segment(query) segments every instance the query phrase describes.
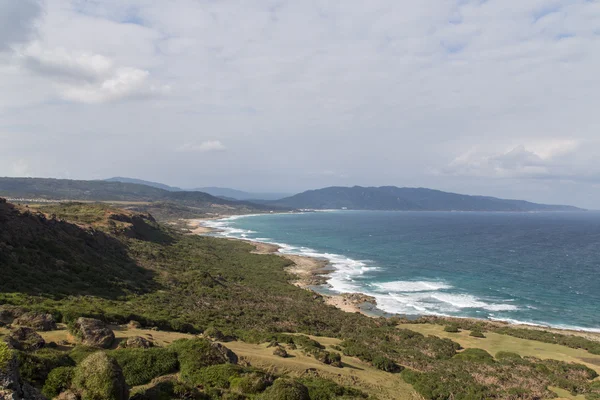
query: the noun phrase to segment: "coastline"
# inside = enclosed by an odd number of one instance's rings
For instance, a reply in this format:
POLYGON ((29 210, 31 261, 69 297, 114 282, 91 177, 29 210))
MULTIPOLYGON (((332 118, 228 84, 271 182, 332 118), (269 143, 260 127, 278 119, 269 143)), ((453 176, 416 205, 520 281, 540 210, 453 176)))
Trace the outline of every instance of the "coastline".
MULTIPOLYGON (((327 275, 334 271, 328 260, 304 255, 288 254, 280 252, 281 246, 249 239, 226 237, 222 237, 230 240, 246 242, 252 244, 255 248, 254 254, 273 254, 285 258, 293 263, 285 270, 298 278, 290 283, 302 289, 308 290, 323 298, 326 304, 336 307, 345 312, 360 313, 368 317, 375 318, 389 316, 393 316, 378 308, 376 299, 361 292, 336 294, 326 293, 327 275)), ((419 315, 409 319, 405 316, 398 316, 408 323, 443 321, 449 322, 456 321, 469 321, 477 323, 484 323, 489 326, 519 328, 565 334, 582 337, 591 340, 600 342, 600 332, 554 327, 546 325, 541 325, 503 321, 480 318, 437 315, 419 315)), ((206 222, 232 217, 227 215, 222 215, 209 218, 186 220, 192 234, 207 235, 221 230, 203 225, 206 222)))

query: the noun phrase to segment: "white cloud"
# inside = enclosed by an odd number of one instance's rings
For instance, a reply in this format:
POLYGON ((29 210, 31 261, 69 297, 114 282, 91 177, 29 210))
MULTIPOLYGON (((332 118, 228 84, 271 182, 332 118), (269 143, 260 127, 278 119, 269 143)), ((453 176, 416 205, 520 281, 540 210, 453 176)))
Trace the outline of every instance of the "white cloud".
POLYGON ((183 152, 202 152, 200 153, 209 152, 214 152, 225 151, 226 147, 218 140, 211 140, 196 144, 188 143, 181 146, 176 151, 183 152))
POLYGON ((171 88, 166 85, 157 85, 151 82, 150 71, 136 68, 116 66, 113 60, 105 56, 88 52, 79 52, 69 51, 63 48, 46 49, 39 43, 34 43, 17 53, 17 60, 30 71, 53 82, 58 89, 60 97, 66 100, 90 104, 110 102, 131 97, 142 97, 151 95, 167 93, 171 88))

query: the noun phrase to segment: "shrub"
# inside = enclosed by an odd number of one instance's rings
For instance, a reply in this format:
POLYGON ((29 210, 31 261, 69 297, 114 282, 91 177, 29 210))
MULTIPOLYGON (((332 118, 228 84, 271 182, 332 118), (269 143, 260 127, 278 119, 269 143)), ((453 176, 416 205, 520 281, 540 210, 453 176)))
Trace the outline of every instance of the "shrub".
POLYGON ((311 400, 309 393, 308 388, 301 383, 293 380, 280 378, 275 381, 273 385, 266 390, 258 399, 263 400, 311 400))
POLYGON ((175 399, 198 400, 209 400, 210 398, 205 394, 199 392, 196 388, 177 381, 169 381, 165 382, 161 382, 149 388, 145 388, 138 391, 131 396, 130 400, 171 400, 175 399))
POLYGON ((49 373, 44 385, 42 392, 46 397, 50 398, 54 398, 64 391, 68 389, 71 385, 74 373, 74 367, 60 367, 54 369, 49 373))
POLYGON ((0 370, 3 370, 8 367, 9 362, 12 360, 13 356, 13 352, 4 341, 0 341, 0 370))
POLYGON ((170 348, 177 353, 182 378, 186 381, 194 382, 195 373, 203 368, 208 367, 213 365, 226 364, 228 361, 227 357, 215 347, 207 339, 181 339, 172 343, 170 348))
POLYGON ((19 364, 20 375, 27 381, 42 386, 46 380, 50 372, 54 369, 60 367, 67 367, 75 365, 74 361, 66 354, 57 350, 49 349, 42 349, 33 353, 17 352, 17 357, 19 364))
POLYGON ((368 395, 356 389, 349 387, 345 387, 328 380, 320 378, 304 378, 299 381, 308 388, 309 394, 311 400, 331 400, 343 398, 354 399, 367 398, 368 395))
POLYGON ((213 340, 222 341, 225 339, 225 335, 218 329, 214 327, 209 327, 203 332, 204 336, 213 339, 213 340))
POLYGON ((99 351, 89 356, 76 367, 73 378, 73 387, 81 393, 82 400, 124 400, 128 399, 129 391, 124 378, 121 368, 115 360, 104 352, 99 351))
POLYGON ((81 362, 90 355, 98 351, 98 349, 96 348, 80 345, 79 345, 75 347, 68 353, 70 358, 72 359, 78 364, 81 362))
POLYGON ((373 365, 378 369, 388 372, 393 373, 397 373, 401 372, 403 368, 396 363, 392 360, 386 357, 382 356, 376 356, 373 360, 373 365))
POLYGON ((495 358, 498 360, 521 360, 522 358, 519 354, 512 352, 503 351, 499 351, 498 353, 497 351, 495 358))
POLYGON ((206 387, 210 387, 222 389, 229 389, 231 380, 240 376, 243 371, 243 368, 239 366, 231 364, 220 364, 222 365, 217 365, 206 367, 194 372, 191 381, 192 383, 206 387))
POLYGON ((269 386, 273 383, 272 377, 263 373, 257 372, 253 372, 242 376, 231 379, 230 391, 245 395, 257 394, 265 390, 269 386))
POLYGON ((460 332, 458 325, 454 323, 447 325, 444 327, 444 331, 447 332, 452 333, 456 333, 460 332))
POLYGON ((460 353, 456 354, 453 358, 468 361, 486 363, 490 363, 494 362, 494 358, 486 351, 482 349, 474 348, 469 348, 460 353))
POLYGON ((148 383, 154 378, 174 372, 178 369, 178 362, 177 355, 174 351, 164 348, 153 348, 143 349, 134 348, 130 349, 119 349, 109 352, 114 357, 121 367, 126 380, 127 384, 131 386, 136 386, 148 383))
POLYGON ((472 337, 481 338, 485 338, 485 336, 483 332, 480 330, 475 330, 477 329, 470 331, 470 336, 472 337))

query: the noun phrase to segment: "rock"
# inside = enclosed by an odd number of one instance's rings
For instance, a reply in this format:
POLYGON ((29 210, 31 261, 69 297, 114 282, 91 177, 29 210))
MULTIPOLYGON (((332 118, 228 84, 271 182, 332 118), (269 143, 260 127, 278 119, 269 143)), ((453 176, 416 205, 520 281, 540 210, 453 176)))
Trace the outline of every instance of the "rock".
POLYGON ((69 390, 64 392, 62 392, 57 398, 56 396, 56 400, 79 400, 79 398, 75 392, 69 390))
POLYGON ((26 327, 21 327, 14 330, 8 334, 5 340, 9 348, 17 350, 27 351, 31 351, 39 349, 45 347, 45 340, 34 330, 30 328, 26 327))
POLYGON ((74 332, 77 337, 81 339, 82 344, 93 347, 105 348, 109 348, 115 340, 114 332, 102 321, 94 319, 79 317, 75 323, 74 328, 74 332))
POLYGON ((20 375, 16 356, 12 353, 10 351, 5 343, 0 343, 0 399, 5 400, 48 400, 39 391, 27 383, 22 381, 20 375))
POLYGON ((4 305, 0 306, 0 320, 8 324, 8 323, 12 323, 12 321, 25 313, 25 312, 22 308, 15 306, 7 305, 4 305))
POLYGON ((25 313, 14 320, 13 323, 15 325, 32 328, 38 331, 49 331, 56 330, 57 326, 54 318, 51 314, 37 313, 33 312, 25 313))
POLYGON ((83 399, 123 400, 129 399, 129 389, 126 383, 120 366, 113 358, 108 356, 105 352, 100 351, 92 354, 83 360, 75 370, 72 384, 74 389, 78 391, 83 399))
POLYGON ((146 349, 152 347, 154 347, 154 343, 151 341, 142 337, 136 336, 134 337, 130 337, 128 338, 124 341, 120 343, 119 347, 122 348, 142 348, 146 349))
POLYGON ((215 350, 223 357, 225 361, 233 364, 237 364, 238 362, 238 356, 232 351, 226 347, 218 343, 211 343, 211 347, 215 350))
POLYGON ((128 323, 127 327, 130 329, 141 329, 142 327, 141 323, 140 323, 137 321, 132 320, 128 323))
POLYGON ((273 355, 284 358, 286 358, 288 357, 288 353, 287 352, 283 347, 279 346, 278 347, 277 346, 273 352, 273 355))

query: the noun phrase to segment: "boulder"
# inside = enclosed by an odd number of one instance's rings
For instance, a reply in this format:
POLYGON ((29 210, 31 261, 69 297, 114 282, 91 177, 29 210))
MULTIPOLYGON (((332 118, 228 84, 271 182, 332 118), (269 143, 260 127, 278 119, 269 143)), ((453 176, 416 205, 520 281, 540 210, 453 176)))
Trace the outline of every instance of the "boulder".
POLYGON ((50 314, 38 313, 32 312, 28 312, 15 319, 13 322, 14 325, 33 328, 38 331, 49 331, 56 330, 57 326, 54 317, 50 314))
POLYGON ((31 351, 43 348, 45 345, 45 341, 36 331, 31 328, 26 327, 22 327, 14 330, 9 333, 4 339, 7 344, 9 348, 17 350, 27 351, 31 351))
POLYGON ((228 362, 233 364, 237 364, 238 362, 238 356, 232 351, 228 348, 224 346, 219 343, 211 343, 211 347, 219 354, 220 354, 225 362, 228 362))
POLYGON ((81 317, 77 319, 74 325, 74 333, 82 342, 82 344, 93 347, 104 348, 110 348, 115 339, 114 332, 102 321, 95 319, 81 317))
POLYGON ((120 343, 119 347, 124 348, 141 348, 146 349, 154 346, 153 342, 149 340, 139 336, 134 336, 136 337, 130 337, 120 343))
POLYGON ((132 320, 128 323, 127 327, 130 329, 141 329, 142 327, 141 323, 137 321, 133 320, 132 320))
POLYGON ((69 390, 61 393, 60 393, 58 397, 56 397, 56 400, 79 400, 79 398, 75 392, 69 390))
POLYGON ((20 376, 17 359, 5 343, 0 342, 0 399, 5 400, 47 400, 38 390, 22 380, 20 376))
POLYGON ((277 346, 273 352, 273 355, 284 358, 286 358, 288 357, 288 353, 287 352, 283 347, 279 346, 278 347, 277 346))

